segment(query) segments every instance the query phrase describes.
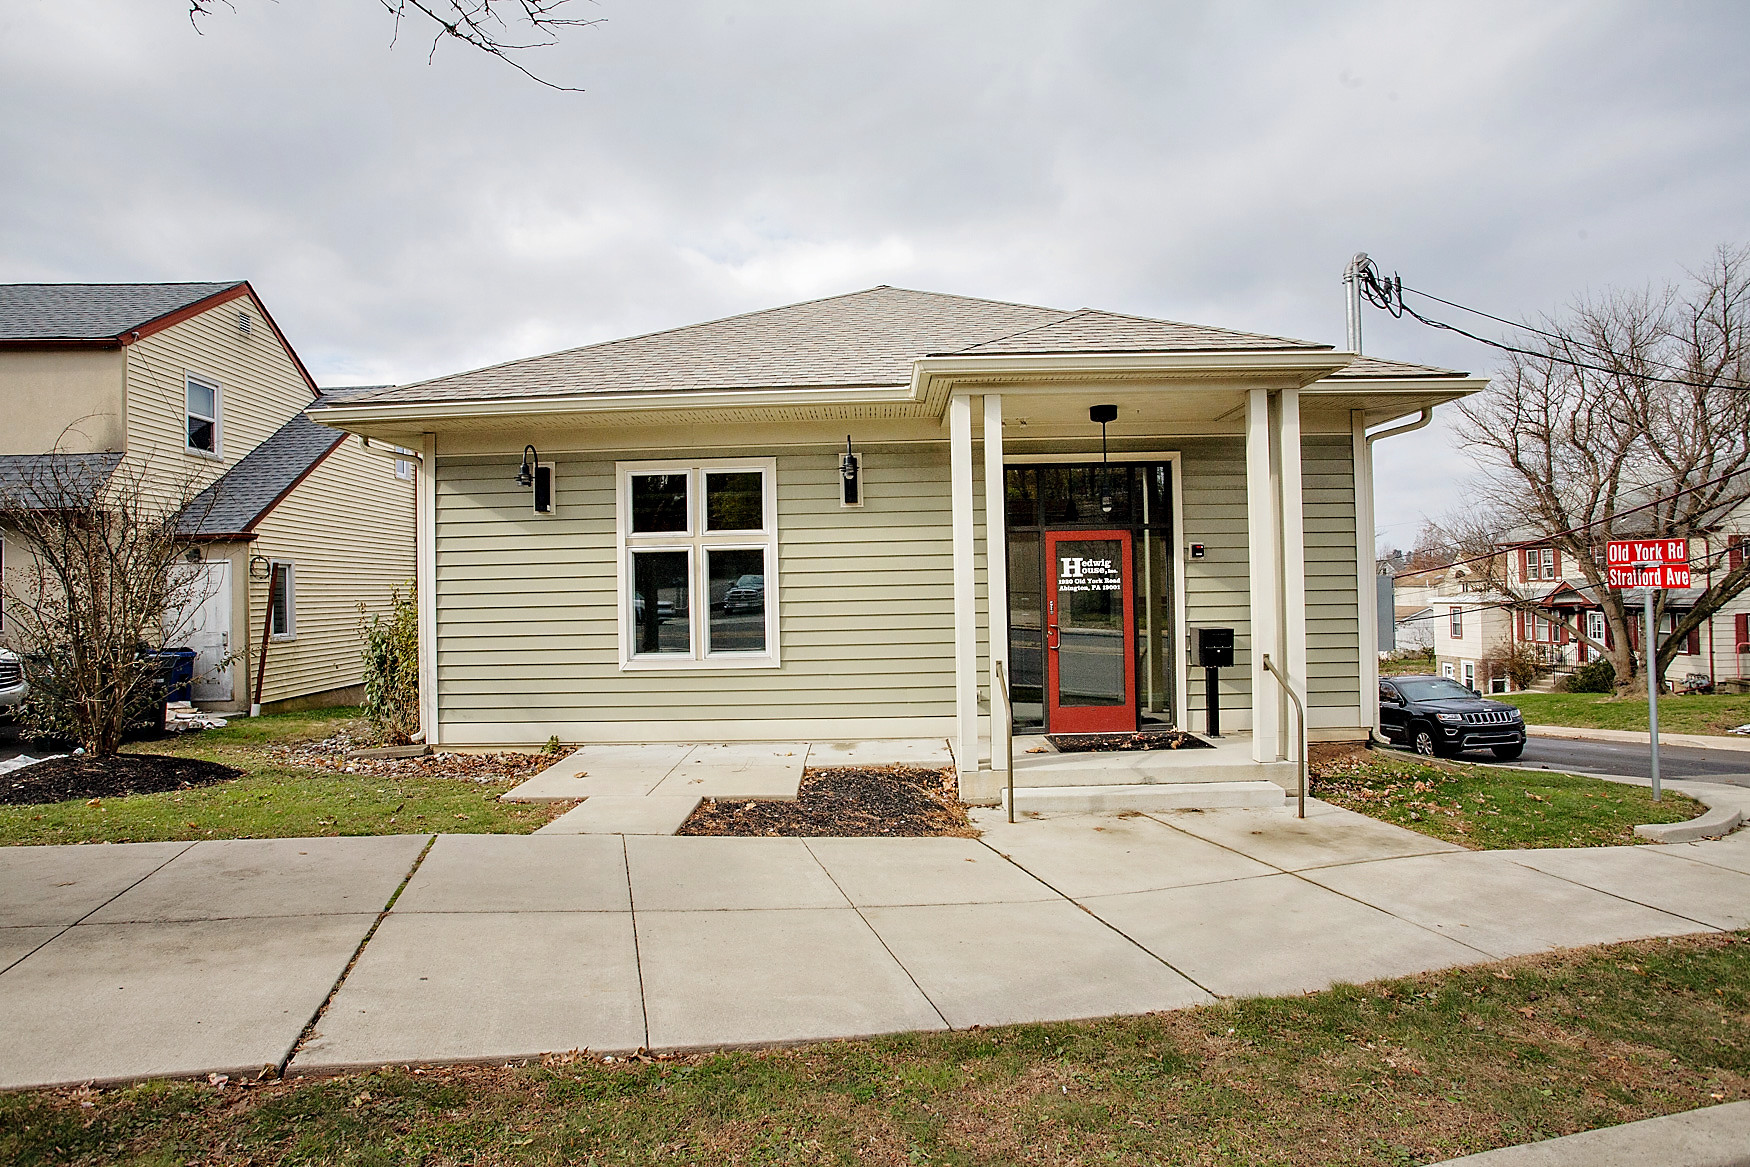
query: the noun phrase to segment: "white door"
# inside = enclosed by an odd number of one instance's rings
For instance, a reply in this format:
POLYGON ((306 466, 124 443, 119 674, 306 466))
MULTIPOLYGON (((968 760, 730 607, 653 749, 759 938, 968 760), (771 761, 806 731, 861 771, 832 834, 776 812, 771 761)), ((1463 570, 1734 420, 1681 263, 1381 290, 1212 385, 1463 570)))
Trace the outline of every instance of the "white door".
POLYGON ((186 613, 172 633, 179 642, 168 647, 189 647, 196 651, 192 695, 195 701, 230 701, 233 696, 232 670, 228 661, 232 606, 229 582, 229 561, 211 561, 193 569, 193 584, 186 613))

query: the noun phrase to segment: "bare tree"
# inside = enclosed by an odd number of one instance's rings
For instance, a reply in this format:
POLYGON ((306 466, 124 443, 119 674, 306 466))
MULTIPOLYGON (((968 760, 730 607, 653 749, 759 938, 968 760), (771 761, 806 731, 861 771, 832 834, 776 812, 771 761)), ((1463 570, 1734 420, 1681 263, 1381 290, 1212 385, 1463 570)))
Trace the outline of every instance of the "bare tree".
POLYGON ((32 694, 28 702, 57 729, 72 733, 89 754, 113 754, 142 708, 156 699, 162 668, 152 650, 177 641, 189 630, 201 586, 182 562, 190 544, 180 529, 199 490, 194 482, 168 492, 116 456, 51 454, 32 458, 0 484, 0 520, 24 555, 10 563, 0 588, 7 640, 23 659, 32 694))
MULTIPOLYGON (((447 40, 457 41, 505 62, 537 83, 563 92, 582 91, 546 80, 525 67, 518 58, 520 54, 558 44, 565 29, 601 24, 603 18, 577 18, 561 14, 572 0, 374 0, 393 18, 394 39, 398 39, 404 20, 414 19, 432 34, 431 55, 447 40)), ((190 20, 199 31, 199 18, 210 15, 216 3, 235 9, 234 0, 188 0, 190 20)))
MULTIPOLYGON (((1750 585, 1750 562, 1728 569, 1726 540, 1714 538, 1703 556, 1699 540, 1719 533, 1750 495, 1750 247, 1720 247, 1711 262, 1682 285, 1644 292, 1613 291, 1540 321, 1528 354, 1511 352, 1489 392, 1459 404, 1464 442, 1488 468, 1480 502, 1485 510, 1514 516, 1521 538, 1560 549, 1579 569, 1604 612, 1611 635, 1602 643, 1575 627, 1568 631, 1613 662, 1619 687, 1638 686, 1624 595, 1609 589, 1595 553, 1608 538, 1690 537, 1693 569, 1712 578, 1667 634, 1646 637, 1653 651, 1646 670, 1659 680, 1689 634, 1750 585)), ((1490 580, 1512 600, 1514 590, 1505 557, 1499 558, 1490 580)), ((1664 623, 1665 597, 1656 606, 1656 627, 1664 623)))

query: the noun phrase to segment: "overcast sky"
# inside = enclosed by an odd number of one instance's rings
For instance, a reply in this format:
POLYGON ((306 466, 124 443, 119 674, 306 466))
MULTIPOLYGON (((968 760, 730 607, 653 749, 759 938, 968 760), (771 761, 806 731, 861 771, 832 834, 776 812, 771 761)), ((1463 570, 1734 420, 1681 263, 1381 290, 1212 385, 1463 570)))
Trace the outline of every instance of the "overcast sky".
MULTIPOLYGON (((554 92, 463 46, 443 45, 428 64, 429 36, 410 23, 399 40, 377 0, 234 0, 191 28, 185 0, 0 0, 0 282, 250 279, 321 384, 394 382, 883 283, 1072 308, 1086 306, 1343 343, 1342 267, 1360 249, 1413 285, 1512 318, 1549 310, 1588 290, 1677 279, 1721 242, 1750 242, 1750 6, 1740 2, 1340 3, 1118 3, 574 0, 576 15, 606 18, 526 62, 583 93, 554 92)), ((1378 447, 1381 540, 1407 545, 1423 517, 1452 509, 1471 465, 1444 424, 1378 447)), ((1367 352, 1488 373, 1489 350, 1368 311, 1367 352)))

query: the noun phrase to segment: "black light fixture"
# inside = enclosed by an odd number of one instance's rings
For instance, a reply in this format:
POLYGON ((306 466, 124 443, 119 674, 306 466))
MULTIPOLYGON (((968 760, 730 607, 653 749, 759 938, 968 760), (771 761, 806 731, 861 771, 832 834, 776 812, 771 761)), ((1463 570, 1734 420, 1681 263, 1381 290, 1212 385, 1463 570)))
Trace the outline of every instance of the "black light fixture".
POLYGON ((846 452, 840 457, 841 488, 841 505, 845 507, 858 507, 862 505, 860 486, 860 457, 854 453, 850 435, 847 435, 846 452))
POLYGON ((526 445, 523 453, 521 465, 516 480, 519 485, 525 487, 531 487, 534 483, 535 469, 539 461, 537 450, 531 445, 526 445))
POLYGON ((1102 471, 1101 475, 1102 489, 1100 505, 1103 514, 1110 515, 1113 509, 1114 502, 1110 487, 1108 466, 1106 425, 1116 419, 1118 410, 1115 404, 1103 404, 1090 407, 1089 414, 1090 420, 1101 426, 1102 446, 1102 471))

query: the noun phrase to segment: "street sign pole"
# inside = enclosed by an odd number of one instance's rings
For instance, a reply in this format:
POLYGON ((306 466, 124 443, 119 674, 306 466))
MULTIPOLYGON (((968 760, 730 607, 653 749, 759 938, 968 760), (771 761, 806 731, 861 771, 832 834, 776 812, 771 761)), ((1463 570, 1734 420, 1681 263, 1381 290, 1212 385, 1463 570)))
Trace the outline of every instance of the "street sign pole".
POLYGON ((1646 661, 1643 671, 1648 690, 1650 741, 1650 771, 1652 798, 1655 803, 1661 800, 1659 729, 1658 718, 1658 686, 1656 674, 1657 641, 1654 620, 1654 588, 1648 587, 1645 591, 1645 603, 1643 633, 1646 661))

